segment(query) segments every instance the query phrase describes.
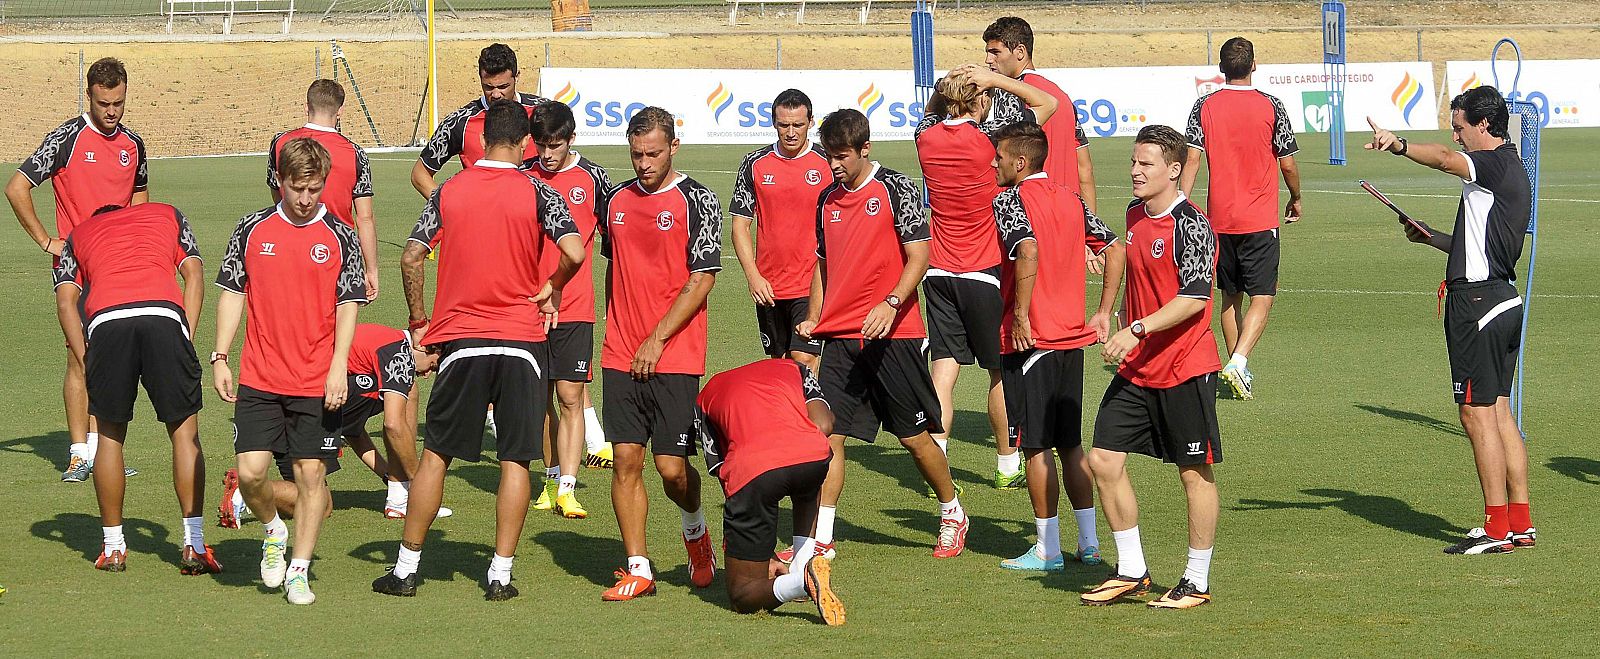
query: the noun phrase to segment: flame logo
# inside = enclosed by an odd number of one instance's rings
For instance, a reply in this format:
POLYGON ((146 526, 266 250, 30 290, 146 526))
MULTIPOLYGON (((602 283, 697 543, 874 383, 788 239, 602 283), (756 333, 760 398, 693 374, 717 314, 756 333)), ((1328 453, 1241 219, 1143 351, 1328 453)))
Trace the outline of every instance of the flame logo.
POLYGON ((877 89, 874 82, 861 94, 858 97, 858 105, 864 113, 868 117, 884 103, 884 95, 877 89))
POLYGON ((1474 71, 1457 92, 1463 92, 1483 85, 1481 80, 1474 71))
POLYGON ((733 98, 731 93, 720 81, 715 90, 707 97, 706 101, 707 107, 713 111, 714 116, 714 120, 720 124, 720 114, 733 104, 733 98))
POLYGON ((575 107, 581 99, 581 95, 570 81, 555 95, 554 100, 558 101, 571 107, 575 107))
POLYGON ((1409 115, 1419 103, 1423 96, 1423 89, 1419 82, 1407 73, 1392 94, 1391 99, 1396 108, 1401 110, 1403 118, 1408 125, 1410 122, 1409 115))

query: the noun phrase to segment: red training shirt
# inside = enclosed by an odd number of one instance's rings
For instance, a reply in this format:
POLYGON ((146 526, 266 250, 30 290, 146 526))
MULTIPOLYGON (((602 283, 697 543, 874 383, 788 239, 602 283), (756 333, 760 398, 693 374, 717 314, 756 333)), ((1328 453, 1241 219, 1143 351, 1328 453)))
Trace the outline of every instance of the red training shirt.
POLYGON ((120 125, 109 135, 98 132, 87 115, 80 115, 65 122, 45 136, 40 146, 18 169, 35 187, 53 179, 57 237, 67 238, 78 224, 88 219, 98 209, 108 205, 130 206, 133 193, 147 189, 148 165, 144 142, 136 133, 120 125))
POLYGON ((306 224, 292 224, 278 205, 242 217, 230 239, 216 281, 219 288, 247 296, 246 335, 241 358, 239 384, 272 394, 300 397, 321 397, 333 353, 337 306, 348 303, 366 304, 365 272, 356 231, 333 218, 322 205, 306 224))
MULTIPOLYGON (((902 244, 931 240, 929 224, 922 211, 917 188, 908 176, 874 163, 871 174, 859 188, 852 190, 837 180, 822 193, 816 217, 818 253, 826 268, 823 308, 813 335, 829 338, 864 338, 861 331, 867 314, 893 291, 907 262, 902 244)), ((903 300, 887 338, 926 338, 926 333, 915 290, 903 300)))
MULTIPOLYGON (((613 184, 604 168, 574 152, 574 163, 554 172, 546 171, 537 159, 525 162, 523 168, 549 186, 563 197, 578 233, 583 240, 583 252, 592 257, 594 240, 597 230, 596 202, 613 184)), ((559 322, 595 322, 595 299, 592 258, 586 258, 576 273, 563 290, 559 310, 559 322)), ((555 271, 560 259, 560 251, 552 243, 544 248, 539 271, 547 276, 555 271)))
POLYGON ((415 379, 415 365, 411 352, 408 332, 378 324, 364 323, 357 325, 348 359, 347 370, 351 383, 350 394, 379 400, 384 392, 392 392, 408 398, 415 379))
POLYGON ((196 241, 186 217, 174 207, 160 203, 146 203, 100 214, 83 221, 68 238, 54 270, 54 286, 73 285, 85 292, 83 307, 89 335, 101 321, 133 316, 155 315, 173 318, 189 333, 182 305, 182 294, 174 278, 177 267, 185 260, 200 257, 196 241))
POLYGON ((578 232, 560 194, 511 163, 481 159, 434 189, 409 239, 440 250, 432 320, 421 342, 426 346, 464 338, 538 342, 546 340, 543 317, 533 299, 552 274, 541 269, 542 254, 561 238, 578 232), (463 237, 455 240, 442 240, 448 234, 463 237))
POLYGON ((354 228, 354 199, 373 196, 372 179, 369 161, 364 150, 335 129, 307 122, 303 127, 282 133, 274 137, 270 144, 267 168, 267 185, 274 191, 279 190, 276 161, 284 145, 295 139, 311 138, 327 149, 332 159, 332 166, 320 200, 338 220, 354 228))
POLYGON ((1292 155, 1299 150, 1292 125, 1281 103, 1277 98, 1248 86, 1225 85, 1195 102, 1188 121, 1187 138, 1190 145, 1205 151, 1209 172, 1207 200, 1209 213, 1217 233, 1241 235, 1278 228, 1281 209, 1278 200, 1278 159, 1292 155))
POLYGON ((720 373, 710 378, 697 396, 697 425, 709 472, 721 481, 725 495, 731 497, 756 477, 775 469, 830 459, 831 451, 828 440, 810 419, 806 408, 809 402, 823 400, 820 386, 808 368, 788 359, 766 359, 720 373))
POLYGON ((1125 303, 1128 323, 1148 316, 1178 296, 1205 300, 1205 309, 1171 328, 1148 334, 1125 358, 1117 374, 1143 388, 1170 388, 1197 376, 1218 371, 1222 367, 1211 325, 1213 307, 1212 292, 1217 254, 1216 239, 1208 219, 1181 194, 1171 207, 1152 217, 1144 204, 1136 199, 1127 209, 1127 259, 1125 303))
POLYGON ((1055 83, 1034 70, 1028 69, 1018 79, 1051 95, 1059 103, 1056 112, 1042 125, 1049 147, 1044 169, 1052 181, 1071 192, 1081 195, 1077 151, 1088 146, 1087 139, 1082 126, 1078 123, 1076 108, 1071 98, 1055 83))
POLYGON ((830 164, 819 146, 812 143, 795 158, 784 157, 775 143, 749 153, 740 165, 735 181, 730 215, 751 218, 757 221, 757 267, 772 287, 774 298, 783 300, 809 297, 816 258, 815 231, 815 207, 819 194, 832 181, 830 164))
MULTIPOLYGON (((483 159, 484 151, 481 139, 489 101, 480 96, 442 119, 420 154, 419 159, 430 172, 438 172, 453 157, 459 156, 463 169, 470 168, 483 159)), ((522 105, 530 117, 535 107, 549 101, 536 95, 518 92, 516 101, 522 105)), ((537 148, 531 139, 524 153, 524 159, 537 158, 537 148)))
POLYGON ((1002 192, 994 201, 993 211, 1007 259, 1002 265, 1001 290, 1004 308, 1000 329, 1001 353, 1012 353, 1011 329, 1015 313, 1015 261, 1018 247, 1023 241, 1034 240, 1038 253, 1038 264, 1028 316, 1036 347, 1040 349, 1077 349, 1094 343, 1098 337, 1085 323, 1087 266, 1082 255, 1086 245, 1101 254, 1118 240, 1116 234, 1088 209, 1084 200, 1043 171, 1026 178, 1017 185, 1002 192))
MULTIPOLYGON (((596 213, 606 220, 601 226, 602 254, 611 261, 608 271, 610 289, 607 304, 607 324, 602 350, 602 368, 629 372, 635 353, 664 317, 692 273, 721 271, 721 209, 713 192, 682 173, 654 193, 646 192, 636 179, 628 181, 602 199, 596 213)), ((703 375, 707 344, 707 310, 704 304, 683 328, 667 342, 655 372, 703 375)))
POLYGON ((917 134, 916 146, 932 212, 932 243, 930 251, 930 276, 976 272, 1000 265, 1001 257, 991 204, 1000 192, 992 165, 996 152, 988 135, 971 119, 944 120, 917 134))

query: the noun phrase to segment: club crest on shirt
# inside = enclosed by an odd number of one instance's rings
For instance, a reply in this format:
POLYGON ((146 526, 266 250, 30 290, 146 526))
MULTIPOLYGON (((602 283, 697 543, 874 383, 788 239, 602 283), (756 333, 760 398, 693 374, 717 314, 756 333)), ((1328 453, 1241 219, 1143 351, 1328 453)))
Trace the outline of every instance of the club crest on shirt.
POLYGON ((585 203, 587 199, 587 192, 582 186, 574 186, 569 191, 568 198, 570 203, 576 205, 580 205, 585 203))
POLYGON ((331 251, 327 245, 320 243, 313 245, 310 251, 311 260, 315 263, 320 264, 326 263, 331 257, 331 251))
POLYGON ((372 388, 374 384, 373 378, 371 376, 364 374, 360 374, 356 376, 355 381, 358 387, 363 390, 367 390, 372 388))
POLYGON ((821 182, 821 178, 819 170, 811 169, 806 172, 805 179, 806 183, 813 186, 817 185, 821 182))
POLYGON ((866 213, 870 216, 875 216, 881 211, 881 199, 874 197, 868 200, 865 205, 866 213))
POLYGON ((656 223, 659 230, 664 231, 670 230, 674 224, 674 218, 671 211, 664 210, 659 213, 656 219, 656 223))
POLYGON ((122 149, 119 154, 119 159, 121 166, 125 167, 129 165, 131 159, 127 149, 122 149))
POLYGON ((1161 258, 1165 251, 1165 240, 1162 238, 1157 238, 1152 242, 1151 249, 1151 256, 1154 258, 1161 258))

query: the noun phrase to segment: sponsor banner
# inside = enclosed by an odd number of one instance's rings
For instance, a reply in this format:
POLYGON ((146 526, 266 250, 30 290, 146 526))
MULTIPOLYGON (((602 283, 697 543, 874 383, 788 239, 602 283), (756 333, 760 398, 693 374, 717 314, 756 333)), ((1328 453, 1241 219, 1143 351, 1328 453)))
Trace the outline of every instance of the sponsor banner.
MULTIPOLYGON (((624 144, 627 119, 644 107, 655 104, 674 113, 680 138, 688 144, 757 144, 772 141, 771 100, 785 88, 800 88, 812 98, 817 119, 836 109, 855 108, 869 116, 874 141, 909 140, 922 114, 909 70, 768 71, 762 70, 543 68, 540 75, 539 95, 566 103, 574 109, 582 144, 624 144)), ((1091 137, 1128 136, 1149 123, 1164 123, 1183 130, 1195 99, 1220 87, 1223 79, 1212 66, 1042 70, 1072 95, 1079 122, 1091 137)), ((1345 124, 1351 131, 1364 126, 1368 115, 1390 129, 1438 129, 1438 106, 1430 63, 1351 63, 1346 74, 1345 124)), ((1297 132, 1326 132, 1331 121, 1323 64, 1262 65, 1253 77, 1257 87, 1280 99, 1297 132)))
POLYGON ((1488 61, 1450 61, 1446 63, 1447 97, 1451 98, 1471 88, 1496 84, 1495 72, 1497 67, 1500 76, 1498 90, 1512 100, 1527 100, 1540 109, 1542 127, 1549 128, 1600 126, 1600 59, 1585 60, 1526 60, 1522 62, 1519 77, 1516 62, 1503 60, 1494 69, 1488 61))

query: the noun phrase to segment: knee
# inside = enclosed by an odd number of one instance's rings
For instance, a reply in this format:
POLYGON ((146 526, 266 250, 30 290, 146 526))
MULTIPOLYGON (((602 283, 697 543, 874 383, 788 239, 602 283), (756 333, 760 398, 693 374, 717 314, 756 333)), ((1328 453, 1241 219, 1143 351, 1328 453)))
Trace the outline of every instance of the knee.
POLYGON ((1093 475, 1098 479, 1108 478, 1114 475, 1120 466, 1120 461, 1115 460, 1107 451, 1091 450, 1087 457, 1087 462, 1093 475))
POLYGON ((685 461, 674 461, 665 463, 657 462, 657 469, 665 487, 672 489, 686 489, 690 484, 690 472, 685 461))

